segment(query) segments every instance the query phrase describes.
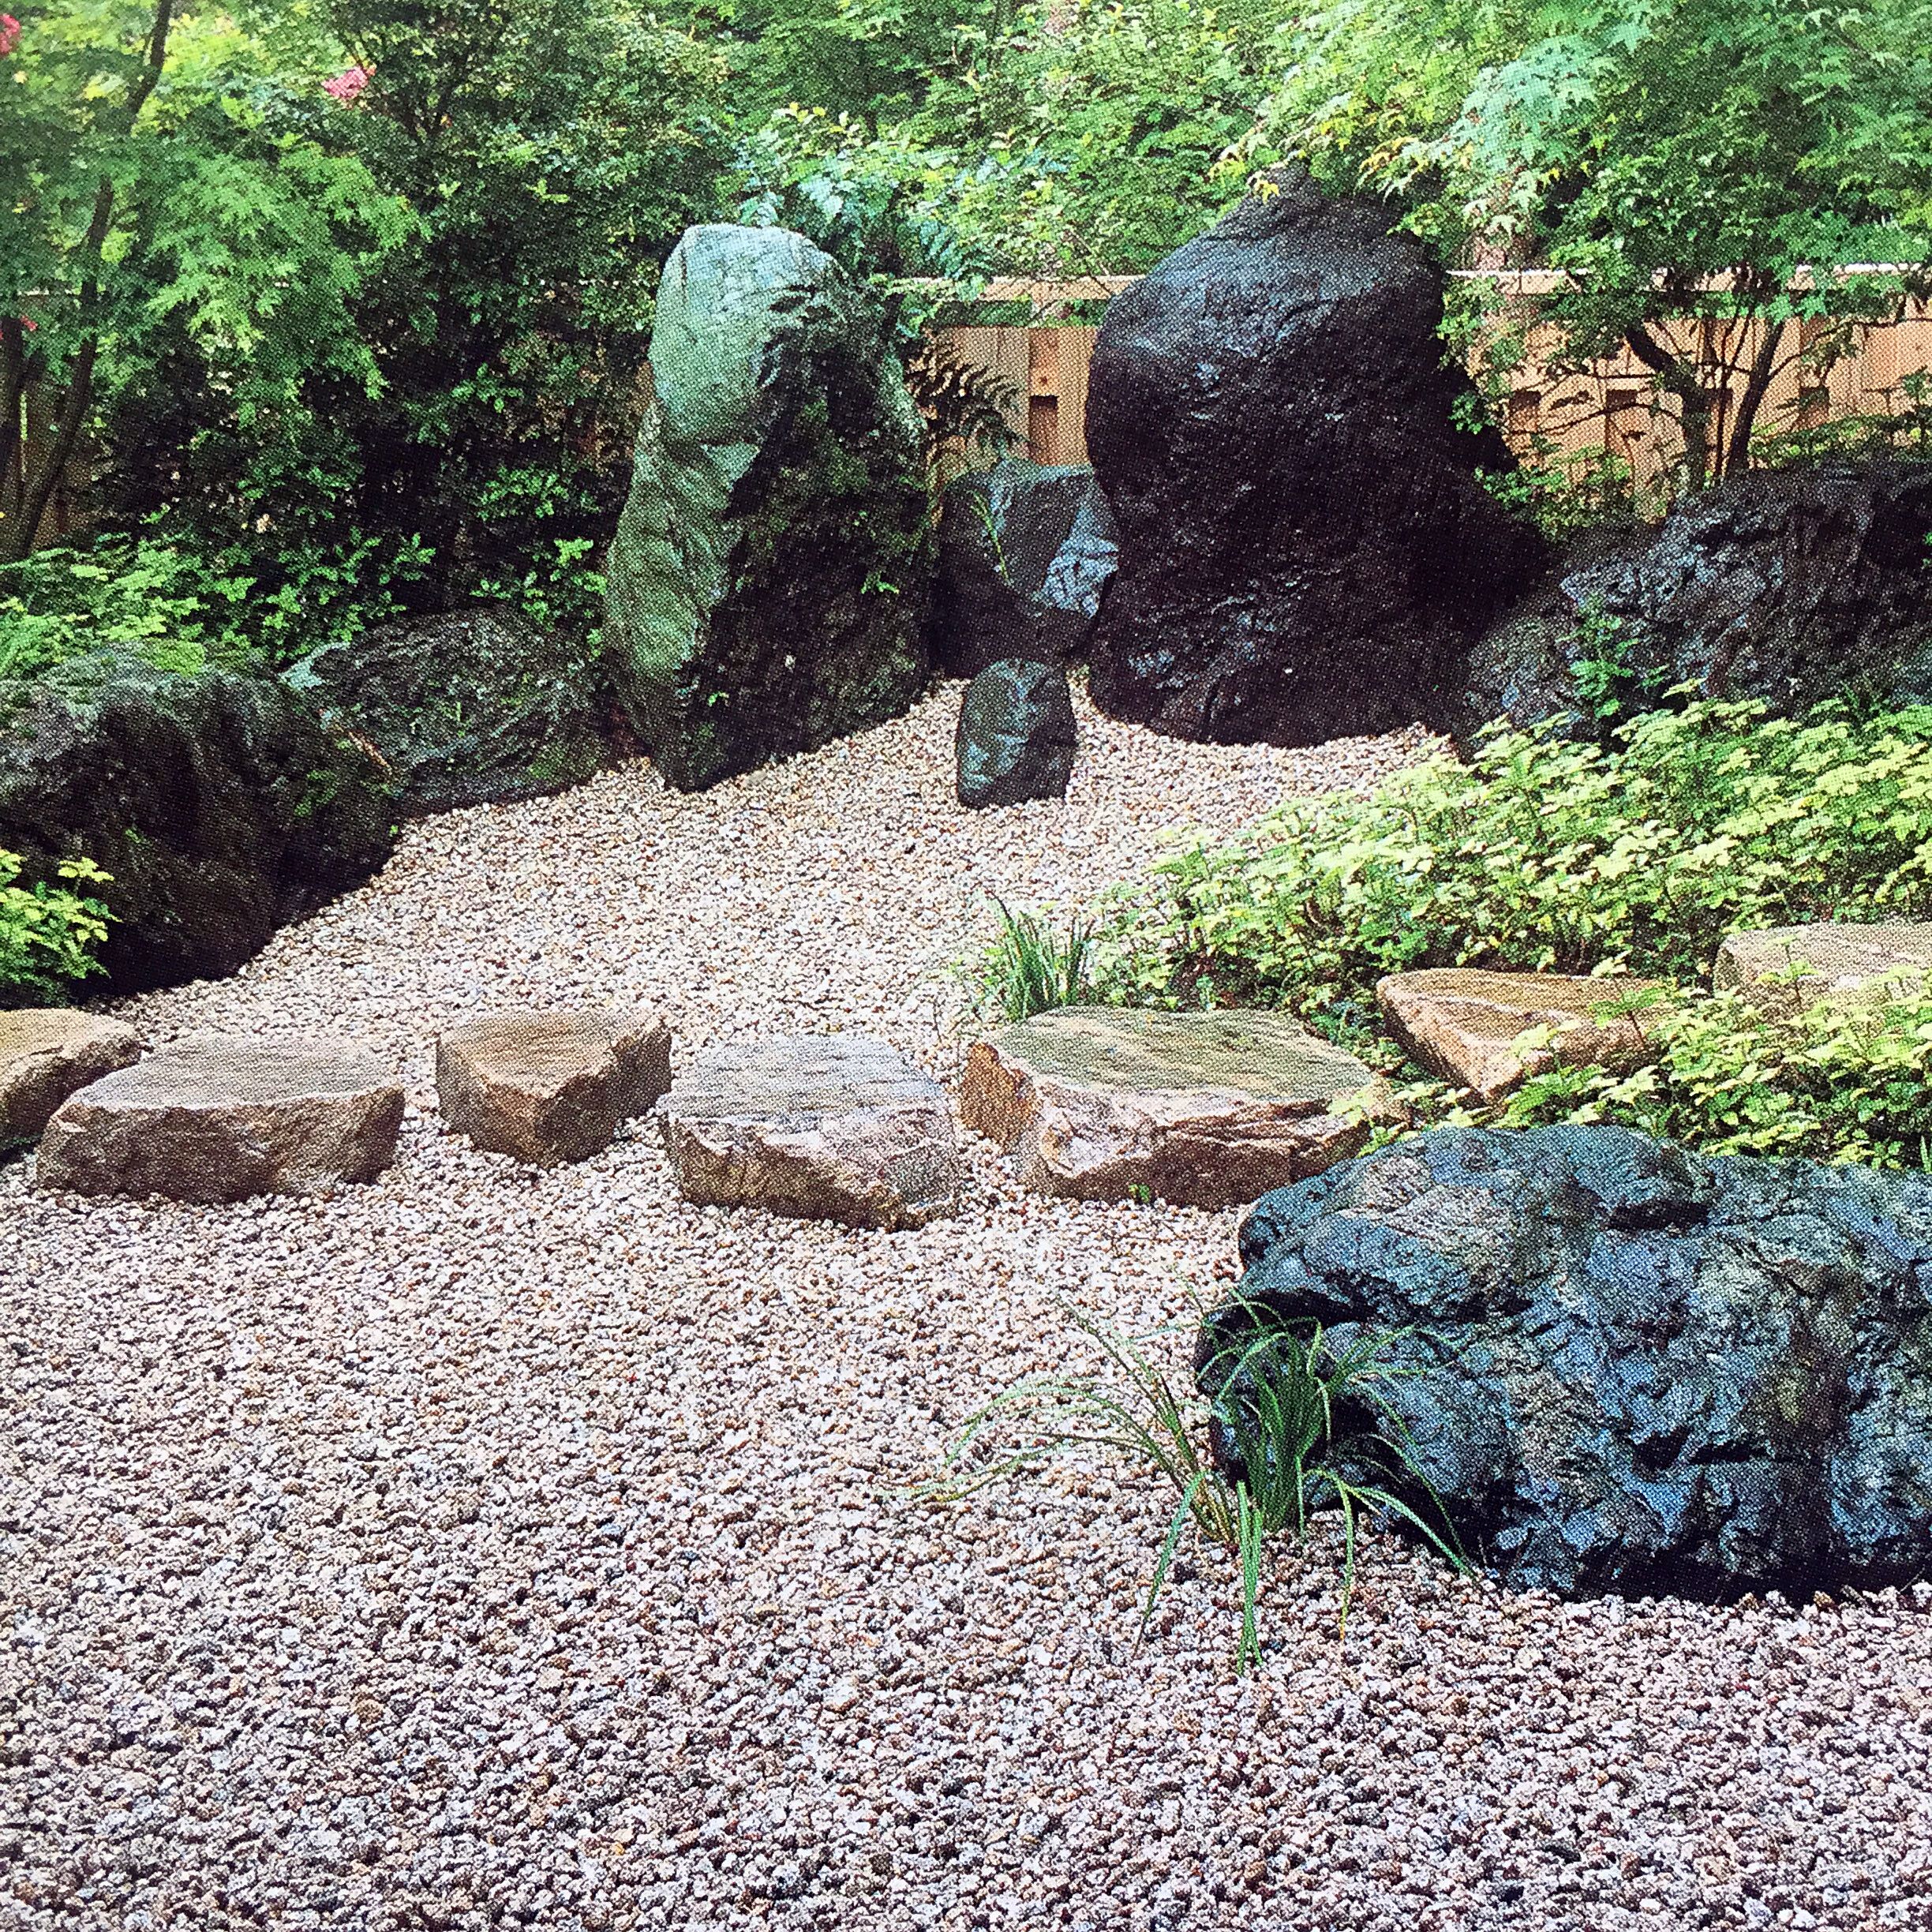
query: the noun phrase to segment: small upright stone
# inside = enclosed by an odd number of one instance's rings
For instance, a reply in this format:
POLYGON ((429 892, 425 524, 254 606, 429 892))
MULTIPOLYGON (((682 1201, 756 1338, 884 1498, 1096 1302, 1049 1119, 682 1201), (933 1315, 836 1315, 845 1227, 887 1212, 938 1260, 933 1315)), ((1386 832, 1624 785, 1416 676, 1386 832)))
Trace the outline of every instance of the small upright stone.
POLYGON ((711 1048, 679 1076, 658 1107, 672 1168, 685 1197, 700 1204, 758 1207, 773 1213, 884 1230, 915 1226, 954 1211, 963 1174, 951 1114, 939 1086, 882 1043, 860 1035, 782 1038, 711 1048))
POLYGON ((1181 1013, 1074 1007, 1038 1015, 970 1048, 960 1096, 960 1118, 966 1126, 1018 1154, 1023 1184, 1037 1193, 1118 1201, 1141 1196, 1206 1208, 1251 1202, 1272 1189, 1317 1174, 1359 1151, 1386 1097, 1366 1065, 1279 1013, 1250 1010, 1181 1013), (1362 1103, 1346 1114, 1330 1112, 1331 1103, 1355 1095, 1362 1103))
POLYGON ((511 1013, 492 1017, 456 1028, 438 1039, 436 1080, 444 1124, 484 1151, 506 1154, 535 1166, 582 1160, 610 1145, 622 1121, 649 1112, 669 1088, 669 1029, 655 1016, 588 1012, 511 1013))
POLYGON ((188 1202, 226 1203, 264 1193, 310 1193, 373 1179, 392 1163, 405 1100, 402 1085, 363 1050, 327 1039, 286 1045, 205 1035, 169 1046, 73 1095, 51 1118, 39 1151, 36 1178, 43 1188, 87 1195, 159 1196, 188 1202))
POLYGON ((0 1149, 37 1138, 54 1113, 71 1094, 138 1060, 143 1046, 133 1029, 117 1020, 72 1009, 32 1009, 0 1012, 0 1149))
POLYGON ((1076 724, 1065 672, 1058 665, 1009 658, 990 665, 973 678, 964 695, 956 739, 957 791, 960 803, 971 808, 1010 805, 1035 799, 1065 797, 1077 750, 1076 724))
POLYGON ((1554 1064, 1631 1068, 1655 1057, 1647 1016, 1660 1003, 1664 990, 1654 982, 1627 976, 1615 978, 1433 968, 1387 976, 1377 984, 1378 1004, 1395 1039, 1421 1066, 1475 1093, 1485 1104, 1494 1104, 1531 1074, 1548 1070, 1554 1064), (1521 1053, 1516 1043, 1526 1032, 1550 1028, 1548 1048, 1521 1053))

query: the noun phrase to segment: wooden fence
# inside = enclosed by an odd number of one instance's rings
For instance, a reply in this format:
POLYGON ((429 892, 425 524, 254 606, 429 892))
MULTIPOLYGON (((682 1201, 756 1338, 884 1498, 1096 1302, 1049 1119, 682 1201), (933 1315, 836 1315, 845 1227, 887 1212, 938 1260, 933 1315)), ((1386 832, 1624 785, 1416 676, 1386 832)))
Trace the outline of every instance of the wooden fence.
MULTIPOLYGON (((1567 364, 1561 328, 1537 320, 1537 300, 1552 278, 1515 275, 1500 327, 1521 327, 1526 354, 1507 401, 1506 432, 1518 455, 1528 461, 1567 463, 1604 452, 1627 460, 1639 485, 1653 488, 1682 460, 1683 441, 1677 400, 1659 393, 1654 375, 1627 350, 1578 369, 1567 364)), ((1088 370, 1097 329, 1055 321, 1070 301, 1103 301, 1132 284, 1134 278, 1097 278, 1061 283, 994 283, 986 300, 1029 302, 1035 318, 1029 326, 947 327, 937 333, 962 361, 1003 378, 1014 397, 1009 425, 1035 462, 1085 463, 1084 417, 1088 370)), ((1825 358, 1826 324, 1806 321, 1782 324, 1777 369, 1757 417, 1764 430, 1800 430, 1850 417, 1893 414, 1904 403, 1904 379, 1932 371, 1932 307, 1911 305, 1899 321, 1852 328, 1836 357, 1825 358)), ((1763 344, 1765 324, 1688 320, 1657 331, 1665 346, 1713 373, 1713 440, 1723 441, 1747 369, 1763 344)))

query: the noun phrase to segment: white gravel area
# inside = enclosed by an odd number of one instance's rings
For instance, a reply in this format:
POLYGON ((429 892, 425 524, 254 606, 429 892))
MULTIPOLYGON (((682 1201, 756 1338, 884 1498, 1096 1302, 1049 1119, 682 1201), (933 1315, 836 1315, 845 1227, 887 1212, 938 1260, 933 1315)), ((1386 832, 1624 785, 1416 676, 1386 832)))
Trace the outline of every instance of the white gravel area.
POLYGON ((996 891, 1023 902, 1065 898, 1133 873, 1176 822, 1234 828, 1287 789, 1356 781, 1415 754, 1419 736, 1297 752, 1177 745, 1082 712, 1086 751, 1068 802, 974 816, 951 801, 953 685, 893 725, 695 798, 670 795, 638 764, 553 800, 414 825, 378 880, 294 930, 233 979, 149 996, 122 1009, 153 1039, 197 1028, 340 1032, 390 1057, 414 1096, 397 1167, 373 1187, 222 1208, 68 1201, 32 1193, 23 1163, 0 1169, 0 1927, 730 1928, 1456 1928, 1932 1926, 1932 1593, 1795 1607, 1510 1600, 1383 1539, 1372 1544, 1345 1642, 1337 1636, 1331 1540, 1273 1565, 1261 1676, 1236 1679, 1231 1563, 1190 1544, 1152 1638, 1134 1638, 1169 1500, 1139 1473, 1095 1465, 940 1507, 906 1499, 961 1417, 1013 1377, 1073 1359, 1066 1301, 1137 1327, 1177 1318, 1233 1276, 1234 1215, 1030 1201, 983 1144, 964 1211, 916 1233, 871 1234, 682 1204, 648 1127, 583 1166, 538 1174, 440 1135, 433 1118, 430 1041, 445 1022, 507 1004, 596 998, 661 1006, 683 1048, 741 1032, 862 1028, 949 1072, 958 990, 945 971, 996 891))

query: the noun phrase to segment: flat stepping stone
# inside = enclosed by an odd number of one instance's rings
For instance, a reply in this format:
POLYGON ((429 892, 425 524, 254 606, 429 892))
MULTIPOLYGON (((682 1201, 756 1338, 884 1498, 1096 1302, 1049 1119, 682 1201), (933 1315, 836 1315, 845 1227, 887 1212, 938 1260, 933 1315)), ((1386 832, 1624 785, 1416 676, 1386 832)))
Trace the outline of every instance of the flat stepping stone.
POLYGON ((670 1087, 670 1032, 656 1015, 620 1013, 595 1009, 576 1012, 504 1013, 457 1027, 437 1042, 436 1085, 444 1123, 484 1151, 506 1154, 534 1166, 580 1161, 610 1146, 622 1121, 649 1111, 670 1087))
POLYGON ((754 1206, 780 1215, 883 1230, 915 1226, 954 1211, 964 1173, 946 1096, 937 1084, 885 1044, 863 1035, 788 1037, 714 1047, 698 1055, 657 1106, 672 1166, 684 1197, 699 1204, 754 1206))
POLYGON ((1653 1024, 1657 1002, 1619 1018, 1601 1009, 1662 991, 1657 983, 1631 976, 1605 977, 1436 968, 1387 976, 1377 983, 1378 1005, 1391 1033, 1417 1065, 1494 1105, 1530 1076, 1558 1064, 1630 1069, 1655 1058, 1653 1024), (1549 1050, 1522 1054, 1515 1044, 1523 1033, 1543 1026, 1553 1029, 1549 1050))
POLYGON ((204 1035, 165 1047, 73 1094, 52 1117, 39 1151, 36 1178, 43 1188, 85 1195, 159 1196, 188 1202, 227 1202, 267 1193, 312 1193, 373 1179, 393 1163, 404 1100, 402 1085, 362 1049, 323 1039, 286 1045, 204 1035))
POLYGON ((136 1031, 120 1021, 72 1009, 34 1009, 0 1012, 0 1149, 38 1138, 53 1115, 71 1094, 140 1059, 143 1046, 136 1031))
POLYGON ((1735 988, 1754 1005, 1811 1005, 1823 998, 1855 1003, 1881 996, 1885 982, 1895 975, 1932 974, 1932 924, 1900 923, 1821 923, 1735 934, 1723 941, 1713 965, 1713 985, 1717 991, 1735 988), (1795 965, 1805 975, 1795 986, 1762 983, 1767 975, 1787 974, 1795 965))
POLYGON ((1359 1093, 1372 1115, 1383 1091, 1368 1067, 1282 1014, 1254 1010, 1180 1013, 1085 1007, 1060 1009, 1031 1018, 971 1047, 963 1080, 960 1110, 964 1125, 1018 1155, 1024 1186, 1043 1194, 1094 1200, 1158 1198, 1181 1205, 1215 1208, 1252 1201, 1273 1189, 1320 1173, 1360 1150, 1369 1132, 1368 1118, 1350 1121, 1329 1113, 1331 1101, 1359 1093))

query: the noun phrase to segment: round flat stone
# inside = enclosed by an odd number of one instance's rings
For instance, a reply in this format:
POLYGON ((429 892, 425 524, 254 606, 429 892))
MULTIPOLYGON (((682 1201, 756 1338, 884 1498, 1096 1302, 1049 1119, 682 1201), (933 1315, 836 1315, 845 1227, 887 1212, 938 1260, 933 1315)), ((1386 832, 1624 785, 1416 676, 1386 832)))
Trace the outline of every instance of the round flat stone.
POLYGON ((1363 1144, 1380 1091, 1368 1067, 1281 1013, 1246 1009, 1189 1013, 1084 1006, 1058 1009, 1020 1023, 970 1049, 960 1095, 960 1117, 967 1126, 1019 1152, 1025 1185, 1044 1193, 1102 1199, 1157 1197, 1188 1205, 1218 1207, 1241 1203, 1346 1159, 1363 1144), (1331 1103, 1359 1094, 1365 1105, 1347 1115, 1330 1112, 1331 1103))

